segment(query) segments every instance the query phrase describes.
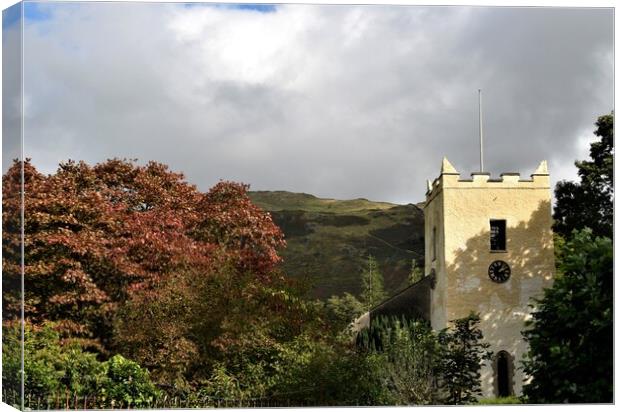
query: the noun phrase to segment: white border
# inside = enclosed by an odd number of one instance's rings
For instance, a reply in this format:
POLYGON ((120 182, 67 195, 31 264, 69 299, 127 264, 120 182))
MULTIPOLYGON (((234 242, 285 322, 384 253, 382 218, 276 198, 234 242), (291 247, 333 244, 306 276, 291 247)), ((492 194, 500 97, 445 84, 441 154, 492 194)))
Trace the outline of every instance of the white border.
MULTIPOLYGON (((422 1, 416 0, 393 0, 389 1, 381 0, 370 1, 358 0, 341 0, 337 1, 329 0, 314 0, 302 1, 298 0, 276 1, 256 0, 252 1, 242 0, 237 1, 223 0, 212 3, 239 3, 262 4, 371 4, 400 5, 460 6, 472 6, 489 7, 493 6, 508 7, 589 7, 614 8, 614 79, 616 64, 615 44, 617 43, 617 34, 615 30, 615 22, 617 13, 615 0, 545 0, 533 1, 505 0, 500 2, 489 0, 476 0, 472 1, 460 0, 443 1, 431 0, 422 1)), ((572 410, 580 405, 559 405, 529 406, 519 405, 512 406, 531 410, 542 407, 546 410, 561 411, 572 410)), ((467 406, 468 411, 482 410, 491 412, 501 410, 511 406, 467 406)), ((615 279, 614 319, 620 319, 617 301, 620 279, 615 279)), ((147 0, 132 0, 132 2, 159 2, 200 3, 200 1, 184 0, 151 1, 147 0)), ((583 405, 592 410, 610 410, 614 405, 583 405)), ((15 0, 0 0, 0 6, 3 10, 17 3, 15 0)), ((614 335, 615 341, 614 354, 619 354, 617 350, 619 341, 618 330, 614 325, 614 335)), ((3 403, 0 403, 0 412, 17 410, 3 403)), ((617 377, 614 373, 615 380, 614 391, 614 399, 617 398, 619 386, 617 377)), ((296 408, 308 412, 318 411, 324 408, 296 408)), ((614 259, 614 274, 618 273, 618 264, 614 259)), ((616 169, 613 174, 616 182, 620 174, 616 169)), ((433 407, 434 410, 448 410, 449 407, 433 407)), ((615 98, 617 85, 614 80, 614 108, 615 108, 615 98)), ((351 408, 330 408, 330 410, 346 410, 351 408)), ((123 0, 106 0, 106 2, 120 2, 123 0)), ((0 44, 2 44, 2 30, 0 30, 0 44)), ((388 408, 372 408, 376 410, 388 410, 388 408)), ((0 52, 0 67, 2 67, 2 56, 0 52)), ((614 258, 616 255, 616 247, 614 243, 614 258)), ((98 0, 82 0, 79 2, 94 1, 98 0)), ((0 132, 2 124, 2 120, 0 115, 0 132)), ((2 104, 0 99, 0 114, 1 112, 2 104)), ((246 409, 251 412, 257 409, 246 409)), ((614 372, 616 366, 617 362, 614 362, 614 372)), ((0 94, 2 89, 0 81, 0 94)), ((1 144, 1 131, 0 133, 0 146, 1 144)), ((57 2, 63 1, 47 0, 57 2)), ((244 409, 235 409, 239 411, 244 409)))

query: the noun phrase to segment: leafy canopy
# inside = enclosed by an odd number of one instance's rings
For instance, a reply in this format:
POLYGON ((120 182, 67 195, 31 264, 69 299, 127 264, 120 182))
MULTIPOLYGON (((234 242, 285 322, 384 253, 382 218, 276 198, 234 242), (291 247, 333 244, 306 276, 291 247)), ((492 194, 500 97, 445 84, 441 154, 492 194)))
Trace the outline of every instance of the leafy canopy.
POLYGON ((555 191, 556 203, 554 213, 554 230, 566 237, 570 236, 573 229, 582 229, 588 226, 595 235, 613 237, 613 170, 614 136, 613 130, 614 118, 614 112, 607 115, 600 116, 595 124, 597 128, 593 133, 601 139, 591 144, 590 151, 590 160, 579 161, 575 162, 580 179, 579 183, 568 181, 562 181, 557 184, 555 191))
POLYGON ((544 297, 537 302, 532 320, 523 334, 530 347, 524 365, 524 371, 532 377, 532 381, 524 387, 524 395, 529 403, 548 403, 613 402, 613 246, 609 238, 595 236, 590 229, 573 232, 573 236, 562 248, 562 259, 559 263, 559 274, 552 288, 545 290, 544 297))
MULTIPOLYGON (((195 276, 208 277, 213 275, 213 269, 227 264, 235 274, 251 273, 256 281, 267 285, 273 278, 273 270, 280 259, 276 250, 284 245, 283 235, 269 215, 252 204, 247 195, 247 185, 222 181, 206 193, 200 193, 196 187, 185 182, 183 175, 171 171, 163 164, 151 162, 142 167, 131 161, 113 159, 94 166, 72 161, 61 164, 56 173, 45 177, 28 161, 21 163, 16 161, 3 177, 3 286, 8 290, 17 291, 20 279, 20 199, 21 171, 23 166, 25 197, 25 280, 26 284, 25 317, 38 325, 50 319, 65 337, 78 338, 104 352, 110 349, 114 317, 122 303, 137 296, 157 296, 160 285, 182 272, 190 272, 195 276)), ((19 293, 3 294, 4 317, 17 318, 19 314, 19 293)))
POLYGON ((598 117, 595 134, 601 139, 591 144, 590 153, 591 160, 575 162, 581 183, 560 181, 555 188, 556 204, 554 212, 554 239, 558 275, 552 288, 546 290, 542 299, 535 301, 533 316, 523 334, 530 348, 524 361, 524 369, 533 379, 523 387, 524 399, 530 403, 599 402, 611 402, 613 398, 613 252, 612 247, 613 225, 613 134, 614 112, 598 117))

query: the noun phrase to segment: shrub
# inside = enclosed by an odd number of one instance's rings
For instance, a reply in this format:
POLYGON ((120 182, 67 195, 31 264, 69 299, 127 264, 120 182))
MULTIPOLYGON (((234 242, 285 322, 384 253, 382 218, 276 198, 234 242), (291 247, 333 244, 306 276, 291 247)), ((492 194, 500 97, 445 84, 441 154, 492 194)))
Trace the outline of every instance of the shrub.
MULTIPOLYGON (((43 396, 58 391, 62 385, 61 380, 65 375, 58 335, 50 325, 35 329, 27 323, 24 329, 24 383, 25 391, 35 396, 43 396)), ((17 321, 3 325, 3 388, 17 393, 21 391, 20 371, 21 367, 21 338, 20 325, 17 321)))
POLYGON ((149 372, 145 369, 140 367, 137 363, 127 359, 120 355, 116 355, 104 363, 104 368, 106 379, 102 381, 103 385, 101 392, 107 400, 121 403, 128 406, 140 407, 149 405, 160 396, 160 392, 149 379, 149 372))
POLYGON ((488 398, 479 399, 478 404, 485 405, 499 405, 520 404, 522 403, 520 399, 518 397, 514 396, 508 396, 510 397, 488 398))
MULTIPOLYGON (((98 360, 96 354, 85 352, 77 342, 62 344, 58 333, 50 322, 40 327, 36 327, 26 323, 25 328, 24 351, 25 393, 26 397, 45 401, 70 394, 72 398, 98 400, 106 405, 113 401, 117 404, 122 403, 128 406, 147 406, 158 397, 160 393, 150 380, 148 371, 132 361, 117 355, 104 362, 98 360)), ((3 389, 16 394, 21 391, 20 372, 21 365, 20 330, 20 323, 3 324, 3 389)))

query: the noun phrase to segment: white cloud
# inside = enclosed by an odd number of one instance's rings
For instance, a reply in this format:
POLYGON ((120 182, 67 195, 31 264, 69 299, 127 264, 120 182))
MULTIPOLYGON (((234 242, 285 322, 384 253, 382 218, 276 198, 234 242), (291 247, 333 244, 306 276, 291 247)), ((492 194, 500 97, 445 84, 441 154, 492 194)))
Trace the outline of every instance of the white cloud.
POLYGON ((280 6, 272 13, 209 7, 185 7, 171 4, 93 3, 49 5, 51 19, 29 22, 26 28, 26 91, 29 99, 26 144, 35 164, 49 172, 57 162, 71 157, 93 162, 115 156, 159 160, 184 173, 204 191, 221 178, 245 181, 257 189, 284 189, 340 198, 362 197, 399 202, 422 201, 426 179, 436 177, 443 154, 463 172, 477 169, 477 88, 483 87, 485 105, 486 163, 492 172, 517 171, 527 176, 544 157, 550 159, 554 178, 574 177, 572 162, 580 153, 574 142, 592 129, 596 117, 613 109, 612 11, 598 10, 438 8, 373 6, 280 6))

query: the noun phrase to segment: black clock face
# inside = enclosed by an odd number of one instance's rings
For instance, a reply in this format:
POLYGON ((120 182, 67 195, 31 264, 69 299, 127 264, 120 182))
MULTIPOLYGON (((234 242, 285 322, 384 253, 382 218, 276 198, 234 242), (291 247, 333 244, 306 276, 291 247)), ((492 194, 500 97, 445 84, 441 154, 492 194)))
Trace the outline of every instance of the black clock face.
POLYGON ((498 260, 491 263, 489 267, 488 272, 490 279, 497 283, 501 283, 505 282, 509 279, 511 272, 509 265, 505 261, 498 260))

